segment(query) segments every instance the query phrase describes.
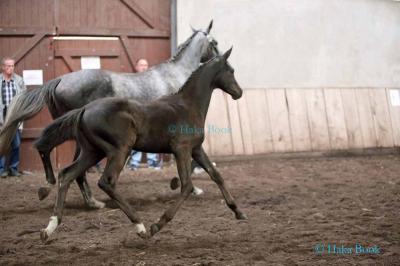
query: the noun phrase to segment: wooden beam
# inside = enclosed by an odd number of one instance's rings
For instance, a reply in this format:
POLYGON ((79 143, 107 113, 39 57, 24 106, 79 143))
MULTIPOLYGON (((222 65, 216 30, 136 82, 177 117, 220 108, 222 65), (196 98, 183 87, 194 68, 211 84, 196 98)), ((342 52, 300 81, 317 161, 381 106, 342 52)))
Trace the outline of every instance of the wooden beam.
POLYGON ((125 35, 123 35, 119 37, 119 38, 121 42, 128 59, 129 62, 132 68, 133 71, 134 69, 134 67, 135 63, 129 51, 130 51, 129 46, 129 41, 127 36, 125 35))
POLYGON ((78 70, 75 66, 74 68, 74 62, 73 64, 72 58, 71 56, 67 56, 66 55, 62 56, 62 57, 65 62, 67 66, 70 70, 72 72, 78 71, 79 69, 78 70))
POLYGON ((45 37, 46 34, 44 33, 40 33, 35 35, 24 43, 24 45, 12 56, 15 60, 15 63, 17 63, 31 50, 35 47, 37 43, 39 43, 41 39, 45 37))
POLYGON ((114 49, 64 49, 56 49, 55 52, 55 56, 68 56, 72 57, 85 56, 92 56, 111 57, 118 57, 120 54, 120 52, 114 49))
POLYGON ((60 27, 58 29, 58 35, 64 35, 87 36, 113 36, 118 37, 124 35, 130 37, 158 38, 164 38, 168 39, 170 36, 170 32, 168 31, 150 29, 137 31, 128 29, 114 28, 104 29, 106 28, 93 28, 71 27, 66 28, 60 27))
POLYGON ((138 16, 146 25, 153 29, 155 28, 153 21, 152 23, 152 18, 137 4, 136 3, 131 1, 132 0, 119 0, 128 7, 128 9, 138 16))
POLYGON ((56 35, 56 28, 54 27, 47 28, 35 27, 0 27, 0 36, 32 36, 38 34, 55 35, 56 35))

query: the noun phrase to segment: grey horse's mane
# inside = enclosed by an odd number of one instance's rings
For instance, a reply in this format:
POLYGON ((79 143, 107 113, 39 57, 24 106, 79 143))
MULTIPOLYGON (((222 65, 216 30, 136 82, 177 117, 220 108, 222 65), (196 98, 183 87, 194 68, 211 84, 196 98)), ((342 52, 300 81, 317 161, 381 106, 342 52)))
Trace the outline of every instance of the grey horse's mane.
POLYGON ((197 78, 205 67, 214 60, 217 58, 215 57, 212 58, 206 62, 202 64, 194 71, 192 73, 190 76, 177 92, 172 95, 179 93, 196 80, 197 80, 197 78))
POLYGON ((180 58, 183 52, 189 45, 194 37, 198 32, 203 32, 199 30, 198 31, 194 31, 192 34, 185 42, 178 46, 177 51, 177 52, 173 57, 168 60, 168 62, 174 62, 180 58))

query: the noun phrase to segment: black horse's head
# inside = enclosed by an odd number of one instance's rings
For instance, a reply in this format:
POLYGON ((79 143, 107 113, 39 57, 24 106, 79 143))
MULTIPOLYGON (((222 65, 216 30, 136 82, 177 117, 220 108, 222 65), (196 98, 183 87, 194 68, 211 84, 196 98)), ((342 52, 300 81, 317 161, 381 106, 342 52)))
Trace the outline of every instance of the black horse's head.
POLYGON ((231 48, 222 55, 218 56, 213 60, 219 66, 219 70, 215 77, 214 82, 215 87, 222 89, 225 92, 231 95, 231 97, 235 100, 239 99, 242 95, 243 91, 237 82, 234 75, 234 70, 228 62, 227 60, 232 52, 232 48, 231 48))

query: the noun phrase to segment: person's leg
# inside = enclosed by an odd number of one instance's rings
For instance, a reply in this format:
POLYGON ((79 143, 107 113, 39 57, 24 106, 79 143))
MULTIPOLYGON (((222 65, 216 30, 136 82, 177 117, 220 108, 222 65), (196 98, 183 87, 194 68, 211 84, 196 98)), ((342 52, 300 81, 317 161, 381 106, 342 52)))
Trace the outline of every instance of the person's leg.
POLYGON ((147 163, 149 167, 155 167, 157 164, 157 154, 155 153, 146 153, 147 157, 147 163))
POLYGON ((159 160, 159 154, 155 153, 147 153, 147 162, 149 167, 156 168, 160 169, 162 165, 162 160, 159 160))
POLYGON ((129 161, 129 168, 133 169, 137 169, 139 166, 141 160, 142 154, 141 152, 136 151, 132 151, 130 160, 129 161))
POLYGON ((20 154, 19 150, 21 141, 21 135, 20 130, 17 130, 16 134, 11 144, 10 161, 9 167, 10 169, 10 173, 12 176, 19 175, 18 170, 18 168, 20 160, 20 154))
POLYGON ((1 156, 3 157, 0 157, 0 176, 4 178, 7 177, 8 174, 5 168, 5 156, 1 156))

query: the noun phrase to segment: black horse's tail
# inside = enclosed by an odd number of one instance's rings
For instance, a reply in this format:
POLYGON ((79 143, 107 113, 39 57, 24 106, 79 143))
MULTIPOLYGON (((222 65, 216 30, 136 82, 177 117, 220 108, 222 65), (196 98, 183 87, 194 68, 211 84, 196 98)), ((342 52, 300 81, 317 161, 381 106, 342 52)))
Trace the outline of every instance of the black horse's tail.
POLYGON ((52 96, 55 89, 58 85, 61 79, 55 79, 48 82, 41 87, 26 91, 15 96, 12 101, 7 111, 7 115, 4 123, 1 129, 0 136, 0 155, 5 155, 9 150, 11 146, 12 139, 13 139, 18 128, 20 123, 30 118, 39 113, 46 103, 52 96))
POLYGON ((44 129, 39 139, 34 144, 35 148, 39 151, 45 152, 46 151, 50 152, 53 148, 63 143, 68 140, 75 139, 77 135, 79 125, 83 114, 85 110, 84 107, 77 109, 75 109, 56 119, 48 126, 44 129))

